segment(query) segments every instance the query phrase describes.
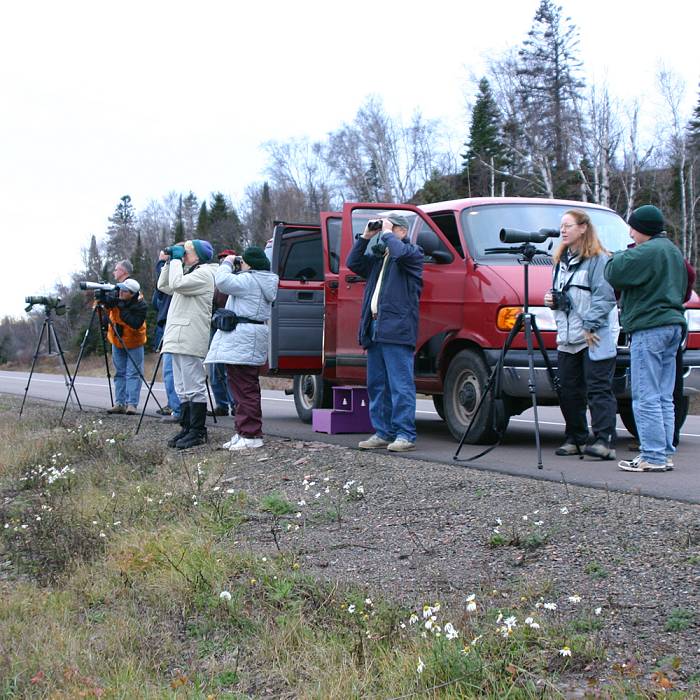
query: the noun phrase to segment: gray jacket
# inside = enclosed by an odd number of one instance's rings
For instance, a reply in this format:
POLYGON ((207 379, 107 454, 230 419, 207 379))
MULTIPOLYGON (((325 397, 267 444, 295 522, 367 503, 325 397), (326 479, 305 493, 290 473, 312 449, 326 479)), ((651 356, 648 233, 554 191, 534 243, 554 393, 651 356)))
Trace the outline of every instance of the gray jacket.
POLYGON ((591 331, 611 337, 615 344, 619 330, 618 313, 614 291, 603 275, 608 256, 602 253, 593 258, 581 259, 578 255, 568 259, 564 256, 555 267, 553 273, 553 289, 566 292, 572 305, 568 312, 557 310, 553 311, 557 327, 557 346, 561 352, 576 353, 586 347, 584 330, 591 331))
MULTIPOLYGON (((234 273, 229 263, 221 263, 216 274, 216 287, 223 293, 229 295, 225 308, 240 316, 259 321, 268 321, 271 314, 271 306, 276 297, 279 278, 272 272, 253 270, 234 273)), ((235 330, 228 332, 217 330, 211 342, 210 347, 204 362, 247 365, 264 365, 267 359, 269 330, 267 324, 255 324, 242 322, 237 324, 235 330)))

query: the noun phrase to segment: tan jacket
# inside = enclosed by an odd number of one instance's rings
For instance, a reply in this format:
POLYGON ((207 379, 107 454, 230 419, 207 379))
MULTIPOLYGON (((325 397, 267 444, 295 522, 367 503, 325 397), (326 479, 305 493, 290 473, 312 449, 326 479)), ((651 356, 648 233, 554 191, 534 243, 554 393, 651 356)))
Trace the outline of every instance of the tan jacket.
POLYGON ((183 354, 204 358, 208 350, 215 276, 218 265, 210 263, 200 264, 192 271, 184 274, 181 260, 172 260, 163 266, 158 281, 158 290, 173 297, 169 307, 161 351, 176 354, 183 354))

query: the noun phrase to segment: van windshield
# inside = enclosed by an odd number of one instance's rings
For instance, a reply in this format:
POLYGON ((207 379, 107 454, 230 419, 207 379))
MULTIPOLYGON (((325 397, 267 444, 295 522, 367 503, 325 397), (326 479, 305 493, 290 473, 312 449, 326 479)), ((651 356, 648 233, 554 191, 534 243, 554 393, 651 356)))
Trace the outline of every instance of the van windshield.
MULTIPOLYGON (((497 256, 486 254, 486 249, 508 247, 519 244, 508 244, 500 242, 499 233, 502 228, 519 230, 525 232, 536 232, 542 229, 558 229, 563 213, 573 208, 571 204, 523 203, 500 204, 476 206, 464 209, 461 213, 461 224, 468 248, 473 258, 482 262, 495 257, 511 258, 515 261, 518 257, 507 253, 497 256)), ((582 204, 575 207, 585 210, 589 215, 603 245, 612 252, 626 248, 631 242, 629 235, 629 227, 621 217, 612 211, 590 208, 582 204)), ((559 246, 559 238, 548 238, 542 243, 535 243, 536 247, 546 253, 552 253, 559 246)))

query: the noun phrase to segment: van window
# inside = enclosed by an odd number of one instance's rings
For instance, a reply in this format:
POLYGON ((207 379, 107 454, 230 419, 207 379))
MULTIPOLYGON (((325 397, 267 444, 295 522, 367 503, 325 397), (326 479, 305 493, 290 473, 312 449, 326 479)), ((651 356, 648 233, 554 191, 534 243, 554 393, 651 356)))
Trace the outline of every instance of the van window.
POLYGON ((280 272, 280 279, 287 280, 296 280, 305 279, 311 281, 320 281, 324 280, 323 271, 322 248, 318 235, 311 236, 307 233, 303 233, 297 236, 293 235, 285 237, 282 242, 280 272))
POLYGON ((451 259, 455 258, 448 248, 440 238, 424 220, 422 226, 417 236, 416 244, 422 248, 424 253, 426 262, 435 262, 432 255, 437 251, 445 252, 451 259))
POLYGON ((454 212, 445 212, 443 213, 437 213, 429 214, 430 217, 461 257, 465 257, 456 221, 454 212))
POLYGON ((342 218, 330 218, 327 220, 328 252, 328 264, 330 272, 337 274, 339 273, 340 255, 341 242, 342 218))

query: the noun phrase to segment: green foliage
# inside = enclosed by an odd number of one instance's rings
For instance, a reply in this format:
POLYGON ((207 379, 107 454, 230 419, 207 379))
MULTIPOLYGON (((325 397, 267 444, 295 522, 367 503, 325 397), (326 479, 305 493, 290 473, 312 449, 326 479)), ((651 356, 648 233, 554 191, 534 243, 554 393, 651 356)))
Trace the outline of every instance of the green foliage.
POLYGON ((598 562, 592 561, 587 564, 584 568, 584 572, 588 574, 594 578, 600 579, 607 578, 609 574, 607 570, 600 564, 598 562))
POLYGON ((266 496, 261 500, 260 509, 271 513, 274 515, 281 516, 290 514, 295 512, 296 510, 295 506, 290 502, 278 494, 273 493, 266 496))
POLYGON ((695 615, 693 611, 691 610, 680 608, 674 608, 671 612, 665 624, 664 629, 669 632, 682 631, 689 628, 693 624, 695 615))
POLYGON ((465 145, 468 151, 463 155, 462 172, 462 179, 467 188, 469 196, 492 196, 499 193, 490 187, 493 181, 494 185, 503 179, 503 175, 494 171, 503 169, 506 163, 506 151, 501 135, 501 116, 492 94, 488 80, 482 77, 478 86, 479 92, 473 109, 468 141, 465 145))

